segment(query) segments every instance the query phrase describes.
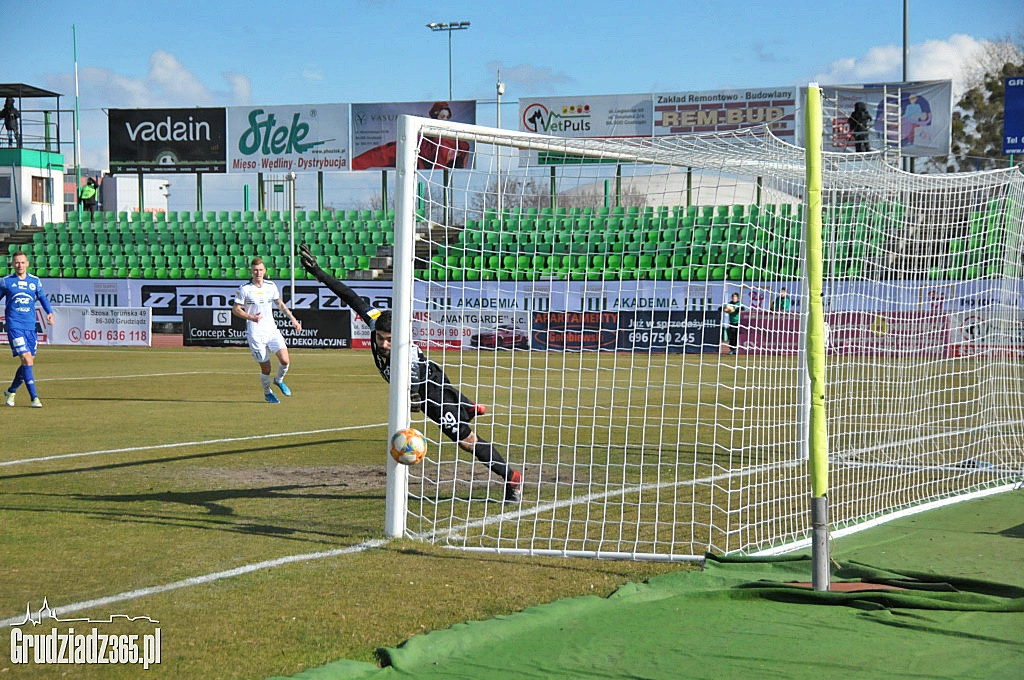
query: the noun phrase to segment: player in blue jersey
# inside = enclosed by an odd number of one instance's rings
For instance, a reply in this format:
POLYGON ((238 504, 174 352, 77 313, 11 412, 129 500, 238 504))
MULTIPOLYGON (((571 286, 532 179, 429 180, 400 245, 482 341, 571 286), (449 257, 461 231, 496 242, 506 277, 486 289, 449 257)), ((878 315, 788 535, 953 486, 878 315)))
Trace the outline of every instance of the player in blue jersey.
MULTIPOLYGON (((428 360, 417 346, 413 345, 411 360, 411 396, 413 407, 424 411, 428 418, 439 426, 444 435, 454 442, 464 451, 471 453, 505 482, 504 502, 511 503, 520 502, 523 480, 522 473, 512 468, 493 444, 482 439, 473 431, 470 423, 475 416, 484 412, 484 407, 469 400, 450 381, 436 362, 428 360)), ((391 311, 375 309, 346 285, 320 268, 307 246, 303 243, 300 247, 300 259, 302 267, 336 294, 364 320, 371 329, 371 351, 378 370, 384 380, 390 382, 392 328, 391 323, 391 311)))
POLYGON ((41 280, 28 272, 29 261, 26 253, 18 252, 13 255, 12 264, 15 273, 0 279, 0 300, 6 300, 5 322, 7 335, 13 356, 20 358, 21 363, 10 386, 5 392, 5 404, 10 407, 15 406, 15 392, 24 383, 28 389, 32 407, 41 408, 42 403, 37 394, 33 369, 37 346, 36 303, 40 304, 46 313, 46 318, 50 326, 54 325, 53 310, 44 292, 41 280))

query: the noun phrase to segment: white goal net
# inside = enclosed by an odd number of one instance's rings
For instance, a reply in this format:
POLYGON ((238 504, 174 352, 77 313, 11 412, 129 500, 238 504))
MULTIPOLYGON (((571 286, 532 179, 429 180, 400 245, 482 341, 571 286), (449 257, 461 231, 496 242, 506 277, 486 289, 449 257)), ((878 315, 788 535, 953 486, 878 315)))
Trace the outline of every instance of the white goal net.
MULTIPOLYGON (((422 465, 393 469, 391 498, 399 503, 401 533, 465 549, 639 559, 696 560, 708 552, 757 552, 804 540, 810 535, 806 375, 802 336, 807 311, 804 150, 778 141, 766 129, 682 138, 573 140, 410 118, 401 134, 395 257, 395 358, 393 362, 391 427, 412 424, 427 435, 430 449, 422 465), (412 339, 468 399, 487 406, 470 427, 524 477, 521 501, 507 503, 505 472, 452 442, 419 411, 409 418, 403 342, 412 339), (429 167, 433 159, 460 156, 453 169, 429 167)), ((824 254, 825 298, 830 515, 833 528, 852 526, 892 512, 1015 482, 1024 469, 1024 335, 1021 233, 1024 179, 1018 172, 923 176, 902 173, 872 154, 824 154, 824 254)))

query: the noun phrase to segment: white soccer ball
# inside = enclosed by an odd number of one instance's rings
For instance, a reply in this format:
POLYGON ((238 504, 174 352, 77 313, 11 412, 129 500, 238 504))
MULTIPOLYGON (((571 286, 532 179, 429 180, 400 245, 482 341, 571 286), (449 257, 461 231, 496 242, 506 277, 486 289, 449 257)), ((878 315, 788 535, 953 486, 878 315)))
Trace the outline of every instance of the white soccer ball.
POLYGON ((399 463, 405 465, 413 465, 422 461, 426 453, 426 442, 422 433, 413 428, 406 428, 397 432, 391 437, 390 455, 399 463))

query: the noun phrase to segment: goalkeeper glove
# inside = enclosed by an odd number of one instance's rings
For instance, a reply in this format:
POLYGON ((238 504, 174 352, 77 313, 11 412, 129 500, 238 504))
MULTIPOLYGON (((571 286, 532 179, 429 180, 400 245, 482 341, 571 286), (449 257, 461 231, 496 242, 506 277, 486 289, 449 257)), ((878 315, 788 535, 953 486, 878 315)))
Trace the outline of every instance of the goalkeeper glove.
POLYGON ((319 279, 323 271, 320 267, 316 259, 311 252, 308 245, 304 243, 299 245, 300 265, 308 272, 319 279))

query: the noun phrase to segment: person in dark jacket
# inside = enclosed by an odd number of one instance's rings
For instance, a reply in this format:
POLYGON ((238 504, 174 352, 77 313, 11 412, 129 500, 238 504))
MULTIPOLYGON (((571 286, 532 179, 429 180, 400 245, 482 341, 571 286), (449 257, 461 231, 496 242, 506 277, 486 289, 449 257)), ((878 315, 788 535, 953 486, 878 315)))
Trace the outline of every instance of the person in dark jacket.
POLYGON ((866 152, 870 151, 869 136, 869 132, 873 118, 868 111, 865 102, 857 102, 853 112, 848 119, 848 123, 854 139, 856 152, 866 152))
POLYGON ((0 112, 0 119, 3 123, 3 127, 7 130, 8 146, 12 147, 16 145, 20 147, 20 134, 18 130, 18 120, 21 114, 15 106, 13 97, 7 97, 3 108, 0 112))
MULTIPOLYGON (((423 411, 429 419, 440 427, 442 433, 467 453, 471 453, 504 482, 504 503, 519 503, 522 496, 523 474, 509 465, 495 446, 477 435, 469 424, 475 417, 485 411, 485 407, 474 402, 460 392, 444 373, 440 365, 428 359, 417 346, 413 344, 411 362, 411 396, 413 407, 423 411)), ((307 245, 302 243, 299 247, 300 261, 304 269, 325 285, 350 307, 371 328, 371 346, 373 358, 380 374, 386 382, 390 382, 392 325, 391 311, 373 308, 349 287, 322 269, 307 245)))
POLYGON ((79 196, 82 209, 87 211, 93 216, 97 207, 97 202, 98 188, 95 178, 89 177, 85 185, 82 186, 79 192, 79 196))

